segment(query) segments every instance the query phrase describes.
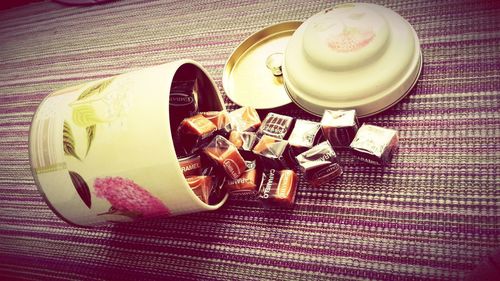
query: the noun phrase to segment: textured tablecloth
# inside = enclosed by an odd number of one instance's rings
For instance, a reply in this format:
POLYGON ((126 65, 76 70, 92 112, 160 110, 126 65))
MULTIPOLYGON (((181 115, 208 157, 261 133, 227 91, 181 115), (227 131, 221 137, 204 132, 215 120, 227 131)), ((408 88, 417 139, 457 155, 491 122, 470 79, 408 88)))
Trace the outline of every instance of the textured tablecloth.
MULTIPOLYGON (((500 71, 500 6, 498 1, 418 1, 380 2, 404 16, 414 27, 420 37, 424 60, 423 72, 419 82, 409 95, 392 109, 363 121, 399 130, 401 146, 391 165, 384 170, 355 161, 345 153, 339 153, 345 172, 340 180, 317 188, 310 187, 301 179, 295 209, 266 211, 255 201, 247 199, 231 199, 222 209, 212 212, 87 229, 69 226, 53 214, 39 195, 30 171, 28 156, 28 135, 31 118, 40 101, 51 92, 60 88, 182 58, 192 58, 206 67, 223 92, 221 80, 224 63, 234 48, 247 36, 268 25, 288 20, 303 20, 338 1, 213 1, 119 1, 90 7, 67 7, 51 2, 40 2, 0 12, 0 279, 95 280, 155 279, 172 280, 328 280, 335 279, 358 280, 460 280, 500 245, 499 180, 500 115, 499 111, 500 71)), ((236 107, 225 97, 229 110, 236 107)), ((290 110, 289 114, 300 115, 298 110, 290 110)))

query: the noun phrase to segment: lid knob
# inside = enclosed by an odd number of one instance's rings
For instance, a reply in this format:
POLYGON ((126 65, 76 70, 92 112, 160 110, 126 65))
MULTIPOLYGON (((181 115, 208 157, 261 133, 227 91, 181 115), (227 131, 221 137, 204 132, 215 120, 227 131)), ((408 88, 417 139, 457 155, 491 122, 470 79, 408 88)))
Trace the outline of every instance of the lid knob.
POLYGON ((283 54, 284 53, 274 53, 270 55, 269 55, 266 60, 266 64, 267 68, 271 71, 274 76, 281 76, 282 74, 283 54))

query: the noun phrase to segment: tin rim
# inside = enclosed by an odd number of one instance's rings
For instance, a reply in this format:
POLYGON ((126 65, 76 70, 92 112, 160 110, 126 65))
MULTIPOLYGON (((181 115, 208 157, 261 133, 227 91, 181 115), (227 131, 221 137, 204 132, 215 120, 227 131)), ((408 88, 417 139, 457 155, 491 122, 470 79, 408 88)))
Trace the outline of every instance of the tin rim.
MULTIPOLYGON (((185 177, 184 178, 184 187, 190 191, 189 193, 193 199, 193 203, 202 208, 200 211, 212 211, 220 208, 227 200, 230 195, 226 192, 225 196, 216 204, 211 205, 204 202, 198 197, 196 195, 191 189, 185 177)), ((221 103, 222 110, 225 110, 225 105, 219 90, 214 80, 202 66, 194 60, 185 59, 178 61, 177 72, 180 67, 186 64, 194 65, 197 69, 201 71, 205 77, 209 80, 218 98, 220 105, 221 103)), ((176 168, 178 168, 180 173, 183 174, 179 163, 177 162, 176 168)), ((171 111, 167 110, 168 120, 170 120, 170 112, 171 111)), ((172 142, 171 152, 172 151, 176 152, 172 142)), ((174 77, 175 73, 171 76, 174 77)), ((173 132, 170 133, 173 134, 173 132)))
MULTIPOLYGON (((357 118, 363 118, 372 116, 380 113, 392 107, 398 103, 407 96, 417 83, 421 73, 423 65, 423 55, 421 49, 419 52, 418 66, 417 64, 418 71, 417 71, 412 83, 404 93, 397 99, 393 102, 382 108, 376 111, 363 115, 358 115, 357 118)), ((310 114, 316 116, 321 117, 322 115, 316 113, 305 107, 301 104, 292 96, 287 87, 285 82, 284 87, 286 92, 295 105, 296 105, 301 109, 310 114)))

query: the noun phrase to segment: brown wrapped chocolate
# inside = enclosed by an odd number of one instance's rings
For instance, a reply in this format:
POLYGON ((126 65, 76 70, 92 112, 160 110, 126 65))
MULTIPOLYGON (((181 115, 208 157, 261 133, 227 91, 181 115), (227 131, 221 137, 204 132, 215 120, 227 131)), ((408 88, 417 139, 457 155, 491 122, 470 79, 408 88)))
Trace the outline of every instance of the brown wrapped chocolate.
POLYGON ((291 149, 295 156, 299 154, 319 143, 322 138, 322 134, 320 132, 320 123, 306 120, 297 119, 294 128, 291 133, 288 140, 291 149))
POLYGON ((196 154, 194 154, 184 157, 178 159, 179 163, 180 166, 183 173, 184 177, 200 175, 201 173, 201 163, 200 156, 196 154))
POLYGON ((209 199, 211 192, 212 194, 213 182, 213 177, 211 176, 191 176, 186 178, 188 184, 191 188, 191 189, 201 200, 207 204, 209 204, 209 199))
POLYGON ((372 164, 385 166, 390 162, 393 155, 397 149, 399 138, 396 130, 384 128, 378 126, 363 124, 359 129, 353 141, 350 146, 353 155, 360 160, 372 164))
POLYGON ((239 178, 245 169, 246 171, 246 165, 244 160, 240 154, 235 146, 225 138, 217 134, 213 139, 203 150, 208 157, 213 160, 218 167, 224 171, 226 175, 233 179, 239 178))
POLYGON ((224 110, 220 111, 214 111, 200 112, 201 116, 202 115, 214 124, 217 128, 216 134, 219 134, 227 138, 229 136, 230 128, 230 121, 229 114, 224 110))
POLYGON ((260 117, 255 109, 251 107, 242 107, 229 113, 231 125, 231 129, 242 132, 254 132, 260 127, 261 123, 260 117))
POLYGON ((283 170, 279 171, 272 169, 263 173, 261 182, 258 193, 258 197, 266 207, 289 207, 293 206, 297 189, 298 179, 296 173, 292 170, 283 170))
POLYGON ((266 135, 280 139, 284 139, 287 135, 291 128, 293 122, 293 118, 291 117, 274 113, 268 113, 262 123, 257 132, 257 136, 260 137, 266 135))
POLYGON ((264 170, 275 169, 280 170, 288 168, 290 166, 289 151, 289 146, 287 141, 275 138, 270 136, 264 135, 256 145, 253 149, 253 151, 257 156, 258 162, 264 170))
POLYGON ((198 110, 198 85, 197 80, 173 80, 172 83, 169 98, 170 123, 172 131, 175 132, 176 128, 177 128, 181 121, 196 114, 198 110))
POLYGON ((354 138, 359 127, 357 119, 355 110, 325 110, 324 114, 321 121, 321 126, 324 137, 328 140, 333 147, 348 147, 354 138))
POLYGON ((318 186, 324 183, 332 180, 342 175, 343 171, 338 163, 335 151, 327 141, 325 141, 300 154, 296 158, 298 163, 308 182, 313 186, 318 186))
POLYGON ((235 179, 230 179, 226 181, 224 186, 229 193, 234 195, 247 194, 255 194, 257 190, 257 172, 256 165, 255 161, 246 161, 247 168, 239 178, 235 179))
POLYGON ((226 193, 227 193, 224 185, 225 185, 226 178, 225 177, 225 173, 218 173, 214 166, 208 165, 204 166, 203 166, 201 174, 203 176, 211 176, 212 178, 212 188, 211 192, 209 196, 209 204, 213 205, 218 203, 225 197, 226 193))
POLYGON ((213 134, 218 128, 209 120, 202 115, 198 114, 191 117, 184 119, 180 124, 177 131, 177 138, 176 145, 184 148, 187 153, 191 153, 197 148, 203 145, 204 142, 208 141, 213 134))
POLYGON ((258 138, 255 132, 244 132, 234 131, 234 130, 230 132, 229 137, 229 141, 235 145, 244 159, 249 160, 254 160, 255 156, 252 150, 256 143, 258 138))
POLYGON ((186 134, 193 135, 201 137, 205 137, 209 135, 214 132, 217 128, 213 123, 201 114, 197 114, 197 115, 184 119, 179 126, 178 131, 182 134, 186 134))

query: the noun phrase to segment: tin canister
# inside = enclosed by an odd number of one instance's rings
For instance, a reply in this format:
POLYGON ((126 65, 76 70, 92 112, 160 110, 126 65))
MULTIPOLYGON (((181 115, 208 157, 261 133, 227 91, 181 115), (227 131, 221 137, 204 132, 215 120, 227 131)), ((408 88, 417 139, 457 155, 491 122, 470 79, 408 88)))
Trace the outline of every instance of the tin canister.
POLYGON ((207 111, 224 110, 224 104, 216 85, 201 65, 191 60, 180 60, 56 91, 45 98, 34 115, 30 131, 29 146, 31 167, 37 185, 47 203, 58 216, 69 223, 84 226, 115 222, 126 222, 144 218, 177 215, 217 209, 226 201, 227 195, 217 204, 209 205, 200 200, 192 191, 183 175, 175 150, 170 121, 173 108, 194 102, 194 97, 188 97, 171 99, 171 87, 174 80, 196 80, 198 85, 197 108, 207 111))

